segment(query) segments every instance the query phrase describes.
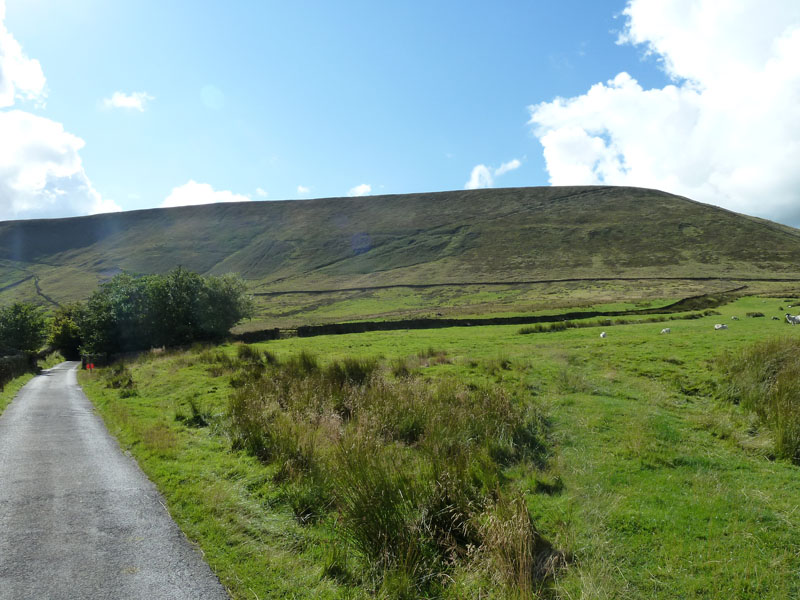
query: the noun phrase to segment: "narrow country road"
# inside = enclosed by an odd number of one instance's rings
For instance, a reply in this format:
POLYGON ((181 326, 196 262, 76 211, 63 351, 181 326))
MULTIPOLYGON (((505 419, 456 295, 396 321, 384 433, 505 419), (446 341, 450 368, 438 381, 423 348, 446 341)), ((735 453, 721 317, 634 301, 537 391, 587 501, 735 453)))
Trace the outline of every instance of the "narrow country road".
POLYGON ((46 599, 225 599, 229 596, 196 550, 191 546, 164 508, 160 495, 133 460, 122 453, 76 382, 77 363, 67 362, 42 373, 28 383, 0 417, 0 600, 46 599))

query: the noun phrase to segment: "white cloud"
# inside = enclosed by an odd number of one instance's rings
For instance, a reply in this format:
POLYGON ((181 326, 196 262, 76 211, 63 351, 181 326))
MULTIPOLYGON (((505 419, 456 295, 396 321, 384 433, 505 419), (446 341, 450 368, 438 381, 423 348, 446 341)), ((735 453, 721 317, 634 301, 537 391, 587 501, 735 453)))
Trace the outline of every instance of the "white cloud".
POLYGON ((767 3, 751 0, 724 3, 713 0, 664 0, 660 2, 630 0, 624 12, 627 24, 618 42, 644 45, 649 53, 659 59, 673 83, 662 88, 646 89, 625 72, 604 83, 596 83, 583 95, 530 106, 531 126, 542 144, 550 181, 554 185, 591 184, 630 185, 658 188, 735 210, 800 225, 800 205, 797 201, 800 177, 800 4, 795 0, 772 0, 767 3))
POLYGON ((199 183, 193 180, 189 180, 186 184, 173 188, 169 196, 162 202, 161 207, 173 207, 216 203, 225 202, 242 202, 251 200, 248 196, 238 194, 225 190, 218 191, 213 189, 211 185, 206 183, 199 183))
POLYGON ((258 188, 256 188, 255 192, 258 197, 264 198, 268 197, 268 192, 259 186, 258 188))
POLYGON ((42 103, 46 97, 45 86, 46 81, 39 62, 26 56, 18 42, 6 28, 4 23, 5 13, 5 0, 0 0, 0 108, 10 107, 15 103, 15 99, 32 100, 42 103))
POLYGON ((300 194, 306 194, 310 192, 310 188, 302 185, 298 185, 297 188, 297 193, 300 194))
POLYGON ((140 112, 144 112, 146 104, 156 98, 144 92, 135 92, 128 94, 119 91, 115 91, 110 98, 103 99, 102 104, 106 109, 115 108, 119 108, 133 110, 137 110, 140 112))
MULTIPOLYGON (((85 142, 81 138, 65 131, 61 123, 17 109, 0 111, 0 220, 67 216, 121 210, 113 201, 101 197, 85 173, 79 153, 85 142)), ((5 7, 4 1, 0 0, 0 108, 10 108, 17 100, 32 101, 43 106, 46 82, 38 61, 28 58, 4 25, 5 7)))
POLYGON ((354 187, 349 190, 348 195, 352 197, 358 197, 368 195, 370 194, 372 190, 371 185, 367 184, 361 184, 354 187))
POLYGON ((504 163, 498 168, 494 171, 494 176, 498 177, 508 172, 516 169, 521 166, 521 162, 517 159, 510 160, 512 161, 504 163))
POLYGON ((102 199, 99 193, 94 189, 83 168, 79 152, 85 143, 82 139, 65 131, 60 123, 19 110, 0 111, 0 138, 3 142, 0 146, 0 219, 54 217, 103 212, 112 212, 121 209, 114 202, 102 199))
POLYGON ((493 185, 493 178, 490 170, 486 165, 480 164, 474 167, 471 173, 470 179, 468 181, 465 185, 465 189, 471 189, 488 188, 493 185))
POLYGON ((489 188, 493 186, 495 178, 503 175, 521 166, 521 162, 517 159, 512 159, 511 161, 501 164, 500 167, 493 169, 483 164, 476 165, 471 172, 470 178, 465 185, 465 189, 470 189, 489 188))

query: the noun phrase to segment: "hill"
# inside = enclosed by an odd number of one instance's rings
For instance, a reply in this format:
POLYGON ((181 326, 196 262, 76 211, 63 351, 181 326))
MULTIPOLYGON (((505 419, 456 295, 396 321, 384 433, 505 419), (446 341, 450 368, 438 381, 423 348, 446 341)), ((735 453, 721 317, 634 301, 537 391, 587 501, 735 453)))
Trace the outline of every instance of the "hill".
POLYGON ((122 270, 143 273, 162 273, 179 264, 201 273, 239 272, 258 291, 332 289, 403 284, 438 284, 476 282, 514 282, 544 279, 630 277, 702 277, 749 278, 800 277, 800 231, 655 190, 611 187, 535 187, 292 201, 249 202, 146 210, 63 219, 0 222, 0 301, 37 295, 43 303, 86 297, 99 282, 122 270))

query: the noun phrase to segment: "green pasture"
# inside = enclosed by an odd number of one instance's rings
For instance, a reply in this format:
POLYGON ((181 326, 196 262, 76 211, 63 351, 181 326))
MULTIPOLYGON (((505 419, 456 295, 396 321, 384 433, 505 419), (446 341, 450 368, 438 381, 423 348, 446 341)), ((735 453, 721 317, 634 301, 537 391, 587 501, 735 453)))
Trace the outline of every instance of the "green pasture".
MULTIPOLYGON (((717 309, 720 314, 693 320, 583 328, 560 332, 520 335, 517 325, 371 333, 281 340, 256 345, 283 360, 307 350, 324 362, 346 357, 378 358, 388 364, 404 357, 421 378, 455 377, 466 382, 499 384, 522 394, 545 411, 549 424, 549 459, 542 465, 509 467, 508 484, 523 492, 539 532, 565 556, 564 564, 538 592, 545 598, 791 598, 800 595, 800 518, 800 471, 789 462, 773 459, 770 432, 742 410, 715 398, 719 377, 714 358, 771 336, 800 336, 800 329, 770 318, 786 312, 787 298, 746 297, 717 309), (442 360, 422 359, 433 348, 442 360), (728 330, 714 331, 714 323, 728 324, 728 330), (765 317, 746 317, 747 312, 763 312, 765 317)), ((293 517, 270 470, 251 456, 232 451, 223 429, 230 379, 201 361, 200 350, 147 354, 129 364, 137 392, 128 398, 103 384, 102 374, 81 373, 81 382, 112 430, 166 495, 170 510, 189 537, 195 540, 234 597, 349 598, 367 596, 366 588, 322 576, 336 531, 326 525, 300 525, 293 517), (195 411, 207 416, 209 427, 187 426, 195 411)), ((234 356, 235 346, 221 348, 234 356)))
POLYGON ((292 328, 301 325, 367 320, 392 320, 414 318, 444 318, 497 317, 556 314, 571 310, 596 310, 611 311, 650 308, 666 305, 689 296, 718 293, 742 286, 741 282, 727 281, 660 280, 615 281, 599 280, 592 282, 567 282, 532 284, 510 284, 505 286, 471 285, 422 288, 399 287, 387 289, 339 291, 322 294, 284 294, 254 297, 255 313, 253 319, 242 323, 234 329, 239 332, 275 327, 292 328))

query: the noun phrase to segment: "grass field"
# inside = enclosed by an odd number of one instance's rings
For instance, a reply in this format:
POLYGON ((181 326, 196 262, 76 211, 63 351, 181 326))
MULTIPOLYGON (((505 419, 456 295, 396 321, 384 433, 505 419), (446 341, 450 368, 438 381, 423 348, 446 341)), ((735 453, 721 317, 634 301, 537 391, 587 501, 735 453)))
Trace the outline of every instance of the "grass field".
MULTIPOLYGON (((401 363, 417 381, 435 383, 453 378, 476 389, 499 387, 545 416, 545 452, 537 461, 512 461, 501 468, 500 488, 505 496, 522 493, 536 531, 562 558, 549 578, 536 580, 533 590, 547 598, 791 598, 800 595, 799 469, 788 460, 775 459, 775 441, 769 427, 743 407, 722 400, 718 391, 723 383, 718 357, 763 339, 800 335, 800 329, 772 319, 791 297, 779 298, 745 297, 717 309, 721 315, 668 323, 672 333, 661 335, 661 322, 605 327, 608 337, 599 338, 600 327, 521 335, 517 326, 459 328, 284 339, 254 346, 285 364, 303 351, 313 353, 322 366, 347 358, 378 360, 390 380, 401 363), (730 329, 714 332, 714 323, 726 323, 730 329), (763 312, 765 317, 746 317, 747 313, 763 312)), ((171 512, 236 598, 273 597, 315 598, 412 597, 389 571, 368 577, 358 552, 343 552, 341 514, 333 509, 306 523, 297 516, 298 488, 311 481, 301 474, 287 478, 277 461, 232 448, 229 402, 243 371, 235 364, 253 351, 222 346, 227 362, 213 348, 148 354, 126 365, 132 382, 109 388, 109 377, 81 372, 81 382, 111 429, 166 495, 171 512)), ((440 597, 521 597, 512 587, 493 580, 486 565, 462 557, 449 573, 450 583, 437 589, 440 597)))

